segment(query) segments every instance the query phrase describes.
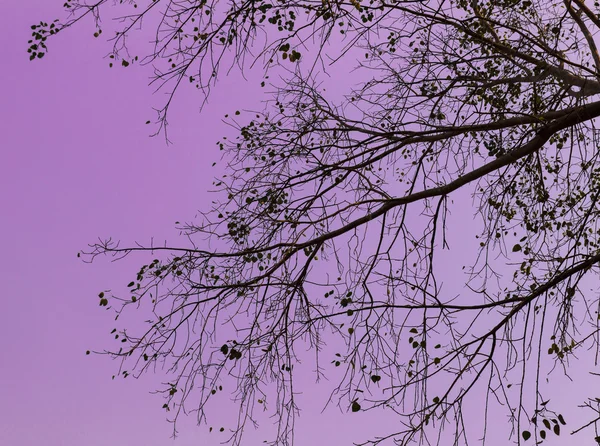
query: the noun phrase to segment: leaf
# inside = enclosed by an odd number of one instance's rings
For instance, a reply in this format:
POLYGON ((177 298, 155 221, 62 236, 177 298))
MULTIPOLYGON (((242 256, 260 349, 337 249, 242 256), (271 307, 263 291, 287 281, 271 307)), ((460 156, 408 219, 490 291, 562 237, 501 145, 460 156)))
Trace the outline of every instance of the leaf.
POLYGON ((361 407, 359 403, 356 401, 354 401, 351 406, 351 408, 352 412, 356 412, 360 411, 361 407))
POLYGON ((373 375, 372 377, 371 375, 371 381, 374 383, 376 383, 380 381, 381 380, 381 376, 377 375, 373 375))
POLYGON ((523 431, 522 434, 523 439, 526 441, 531 437, 531 433, 528 431, 523 431))
POLYGON ((545 430, 541 430, 540 433, 540 437, 543 439, 547 438, 546 437, 546 432, 545 430))
POLYGON ((221 353, 224 353, 222 354, 227 355, 229 350, 229 348, 227 344, 224 344, 220 349, 221 353))
POLYGON ((553 431, 557 436, 560 435, 560 426, 561 425, 558 424, 554 425, 553 430, 553 431))
POLYGON ((515 244, 512 249, 512 252, 518 252, 522 250, 522 248, 520 244, 515 244))
POLYGON ((558 417, 559 422, 563 425, 566 425, 566 421, 565 421, 563 416, 561 415, 563 414, 559 414, 558 417))
POLYGON ((241 358, 242 356, 241 352, 235 349, 231 349, 229 355, 229 359, 232 360, 236 360, 241 358))
POLYGON ((549 421, 546 419, 544 419, 543 422, 544 426, 548 429, 551 429, 551 425, 549 421))

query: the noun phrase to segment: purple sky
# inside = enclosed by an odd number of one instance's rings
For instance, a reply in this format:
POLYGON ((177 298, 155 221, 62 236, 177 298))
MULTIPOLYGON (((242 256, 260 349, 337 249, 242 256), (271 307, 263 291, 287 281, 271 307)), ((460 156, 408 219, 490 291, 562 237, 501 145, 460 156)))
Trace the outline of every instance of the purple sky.
MULTIPOLYGON (((50 53, 42 60, 30 64, 25 50, 32 23, 60 16, 59 2, 5 0, 0 22, 5 40, 0 47, 0 117, 2 156, 0 167, 0 268, 3 285, 3 319, 0 325, 0 446, 99 446, 218 445, 223 438, 204 427, 196 428, 192 419, 182 421, 179 440, 170 444, 171 425, 166 422, 160 398, 149 394, 157 380, 150 376, 140 380, 110 380, 117 366, 105 357, 85 356, 85 350, 109 347, 112 318, 98 307, 96 295, 100 290, 125 286, 139 262, 134 260, 113 264, 101 260, 90 267, 76 258, 76 253, 99 236, 109 236, 126 241, 147 241, 151 238, 175 240, 174 221, 190 219, 210 199, 204 192, 210 188, 213 172, 209 165, 218 159, 215 143, 229 129, 220 121, 225 113, 246 107, 257 107, 261 92, 256 82, 246 83, 234 74, 222 80, 202 115, 198 114, 199 95, 179 96, 171 115, 170 135, 175 145, 167 147, 162 138, 148 138, 149 128, 143 122, 153 118, 152 107, 162 103, 147 85, 149 69, 109 69, 103 57, 108 47, 91 37, 91 28, 82 26, 51 41, 50 53)), ((371 423, 385 426, 396 419, 361 413, 361 424, 334 409, 321 416, 323 388, 307 386, 301 399, 305 409, 298 425, 298 444, 348 444, 353 440, 365 439, 371 423)), ((265 436, 251 434, 247 444, 258 444, 265 436)), ((582 380, 568 392, 574 394, 588 386, 582 380)), ((505 444, 506 433, 498 442, 488 444, 505 444)), ((223 412, 234 406, 224 404, 223 412)))

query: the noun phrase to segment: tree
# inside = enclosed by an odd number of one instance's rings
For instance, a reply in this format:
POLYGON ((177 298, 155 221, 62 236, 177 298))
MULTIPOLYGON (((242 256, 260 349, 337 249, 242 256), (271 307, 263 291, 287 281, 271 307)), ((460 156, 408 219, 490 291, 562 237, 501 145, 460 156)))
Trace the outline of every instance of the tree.
MULTIPOLYGON (((543 380, 557 366, 567 373, 579 351, 598 348, 598 298, 582 291, 587 280, 597 272, 600 192, 599 143, 595 120, 600 114, 600 60, 595 37, 600 28, 599 7, 580 0, 549 1, 527 0, 480 1, 322 0, 175 1, 121 2, 67 0, 68 20, 34 25, 29 49, 31 60, 45 56, 47 38, 93 16, 98 38, 102 33, 100 14, 118 10, 120 27, 111 38, 110 63, 126 67, 137 62, 153 64, 157 83, 171 92, 157 119, 158 132, 166 129, 168 110, 175 93, 190 83, 207 95, 224 64, 242 69, 249 63, 263 63, 266 70, 285 76, 264 111, 231 118, 239 136, 219 142, 227 163, 227 177, 215 183, 223 198, 196 223, 180 225, 187 238, 185 246, 121 246, 110 239, 91 245, 86 259, 151 251, 159 257, 139 269, 125 298, 100 293, 100 306, 114 306, 117 313, 143 307, 156 315, 144 333, 120 332, 123 348, 109 353, 136 376, 160 364, 170 371, 173 379, 164 390, 165 406, 177 419, 193 396, 199 420, 203 420, 212 396, 224 382, 236 385, 240 420, 229 441, 238 445, 258 403, 277 415, 279 429, 273 444, 289 444, 297 409, 292 384, 300 345, 310 346, 318 377, 340 370, 331 399, 350 412, 386 407, 396 412, 402 424, 362 444, 450 444, 436 434, 454 435, 455 445, 467 442, 463 408, 471 398, 485 407, 485 419, 477 432, 485 437, 489 411, 501 411, 510 420, 509 434, 519 441, 543 441, 547 435, 559 435, 566 419, 548 402, 553 390, 543 380), (464 270, 464 287, 457 297, 441 292, 439 253, 449 249, 446 223, 454 198, 471 196, 480 224, 477 249, 464 253, 471 262, 464 270), (359 67, 356 87, 336 103, 318 88, 319 74, 330 61, 351 61, 359 67), (132 56, 126 44, 138 27, 155 24, 153 47, 142 57, 132 56), (475 388, 485 388, 487 397, 476 393, 475 388)), ((588 432, 600 418, 599 400, 592 395, 583 405, 594 413, 589 422, 569 430, 588 432)))

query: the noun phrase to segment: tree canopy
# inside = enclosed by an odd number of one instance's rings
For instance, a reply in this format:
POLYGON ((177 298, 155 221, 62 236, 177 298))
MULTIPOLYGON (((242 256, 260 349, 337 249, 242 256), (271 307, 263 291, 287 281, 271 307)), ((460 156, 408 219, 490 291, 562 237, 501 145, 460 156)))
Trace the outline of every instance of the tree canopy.
POLYGON ((533 443, 568 430, 600 441, 594 425, 600 418, 599 400, 593 395, 581 404, 589 410, 589 422, 567 426, 562 411, 548 402, 555 391, 545 380, 555 368, 566 373, 590 349, 598 351, 599 296, 588 291, 586 277, 595 277, 600 259, 598 202, 600 195, 599 135, 594 125, 600 112, 599 4, 577 0, 421 0, 200 0, 106 1, 66 0, 67 18, 34 26, 28 51, 32 60, 45 56, 49 37, 93 18, 93 36, 110 41, 109 64, 115 68, 147 63, 154 68, 153 84, 170 92, 156 119, 157 133, 165 132, 170 104, 181 90, 196 87, 201 101, 226 70, 262 66, 272 91, 264 111, 238 113, 228 118, 238 135, 220 140, 226 175, 214 183, 219 190, 214 206, 197 222, 180 224, 185 237, 180 245, 153 246, 121 245, 108 238, 81 254, 89 261, 100 255, 121 257, 141 251, 155 253, 156 259, 142 266, 122 294, 99 293, 99 306, 152 313, 146 331, 121 330, 122 348, 108 353, 123 360, 122 374, 136 376, 159 365, 171 374, 163 406, 176 419, 188 409, 204 420, 212 398, 226 383, 232 388, 240 416, 229 441, 242 445, 244 429, 260 406, 275 415, 278 430, 272 444, 290 445, 296 414, 294 368, 311 360, 315 378, 330 376, 331 401, 349 412, 390 409, 398 416, 398 425, 374 438, 356 439, 363 444, 466 444, 468 431, 485 438, 489 410, 507 417, 506 438, 533 443), (479 227, 473 252, 447 242, 459 227, 448 225, 455 199, 470 199, 479 227), (354 67, 355 86, 342 98, 332 98, 318 84, 330 64, 354 67), (460 282, 458 295, 442 290, 440 254, 447 250, 468 256, 469 262, 453 279, 460 282), (486 408, 482 425, 468 428, 462 412, 471 400, 486 408), (117 18, 115 30, 104 32, 103 15, 117 18), (138 41, 145 30, 155 37, 148 47, 138 41), (280 76, 282 81, 269 81, 269 73, 280 76))

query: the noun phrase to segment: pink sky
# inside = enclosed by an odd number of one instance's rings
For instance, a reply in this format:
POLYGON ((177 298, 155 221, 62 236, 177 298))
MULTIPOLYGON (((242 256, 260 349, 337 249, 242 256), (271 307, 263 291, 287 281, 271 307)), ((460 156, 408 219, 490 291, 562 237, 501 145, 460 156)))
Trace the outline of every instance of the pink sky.
MULTIPOLYGON (((152 106, 161 105, 161 95, 152 95, 148 83, 149 69, 109 69, 104 58, 107 47, 92 38, 91 28, 79 27, 52 41, 49 54, 42 60, 30 64, 25 50, 32 23, 60 16, 60 2, 4 0, 0 23, 5 37, 0 52, 3 67, 0 77, 0 116, 2 159, 0 166, 0 242, 3 250, 0 259, 3 283, 3 320, 0 326, 0 446, 165 446, 217 445, 225 437, 208 433, 207 426, 195 427, 192 418, 182 423, 179 440, 170 442, 171 427, 165 420, 161 398, 149 394, 156 380, 150 376, 141 380, 110 380, 117 366, 105 357, 85 356, 85 350, 109 347, 112 318, 98 307, 96 295, 100 290, 125 286, 140 261, 82 263, 75 254, 101 235, 126 241, 175 238, 174 221, 190 219, 211 198, 204 193, 210 188, 213 172, 209 165, 220 157, 214 143, 230 130, 220 121, 224 114, 245 107, 258 107, 261 91, 256 82, 246 83, 235 73, 221 81, 204 113, 198 114, 199 95, 180 95, 171 114, 170 136, 175 144, 167 147, 162 138, 149 138, 145 121, 152 118, 152 106)), ((323 417, 319 412, 325 387, 305 386, 305 409, 298 425, 298 445, 343 444, 366 439, 372 425, 387 426, 396 419, 361 413, 361 421, 334 408, 323 417)), ((589 386, 581 381, 568 391, 575 394, 589 386)), ((251 434, 247 445, 259 444, 264 436, 251 434)), ((507 432, 490 445, 506 444, 507 432)), ((569 444, 563 436, 563 443, 551 438, 547 445, 569 444)), ((224 403, 222 411, 232 410, 233 405, 224 403)))

